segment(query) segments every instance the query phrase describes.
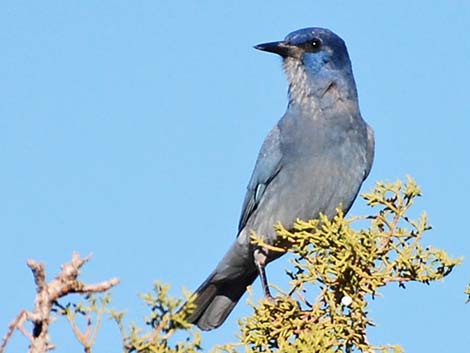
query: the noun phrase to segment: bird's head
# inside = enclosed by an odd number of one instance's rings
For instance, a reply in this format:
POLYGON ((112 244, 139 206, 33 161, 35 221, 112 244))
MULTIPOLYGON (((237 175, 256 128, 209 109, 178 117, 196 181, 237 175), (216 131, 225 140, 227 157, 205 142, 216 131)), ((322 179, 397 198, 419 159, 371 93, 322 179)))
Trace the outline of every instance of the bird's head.
POLYGON ((357 95, 349 57, 344 41, 332 31, 322 28, 306 28, 292 32, 282 41, 259 44, 254 47, 259 50, 275 53, 283 58, 284 66, 289 82, 289 92, 291 100, 297 100, 312 97, 321 97, 333 86, 341 91, 345 97, 357 95))

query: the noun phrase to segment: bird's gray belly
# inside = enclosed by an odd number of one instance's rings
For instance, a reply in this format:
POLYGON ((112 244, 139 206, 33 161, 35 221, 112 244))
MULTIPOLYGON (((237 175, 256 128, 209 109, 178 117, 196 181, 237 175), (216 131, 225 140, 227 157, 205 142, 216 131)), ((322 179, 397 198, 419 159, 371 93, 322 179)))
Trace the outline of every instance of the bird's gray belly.
POLYGON ((276 240, 276 234, 272 226, 280 222, 285 228, 290 228, 297 218, 306 220, 318 217, 320 212, 329 217, 336 215, 336 210, 340 205, 344 211, 348 211, 357 194, 362 181, 362 171, 355 160, 341 160, 327 155, 321 157, 306 159, 300 159, 285 166, 268 187, 261 202, 247 224, 246 228, 252 229, 267 242, 271 244, 276 240))

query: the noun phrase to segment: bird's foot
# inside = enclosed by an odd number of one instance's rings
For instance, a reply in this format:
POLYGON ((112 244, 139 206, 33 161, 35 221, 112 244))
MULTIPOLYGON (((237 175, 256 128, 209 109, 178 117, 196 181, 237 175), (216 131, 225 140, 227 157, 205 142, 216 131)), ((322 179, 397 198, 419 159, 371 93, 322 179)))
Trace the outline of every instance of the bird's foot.
POLYGON ((267 296, 265 293, 264 299, 268 302, 274 305, 276 305, 278 302, 278 300, 269 293, 267 296))

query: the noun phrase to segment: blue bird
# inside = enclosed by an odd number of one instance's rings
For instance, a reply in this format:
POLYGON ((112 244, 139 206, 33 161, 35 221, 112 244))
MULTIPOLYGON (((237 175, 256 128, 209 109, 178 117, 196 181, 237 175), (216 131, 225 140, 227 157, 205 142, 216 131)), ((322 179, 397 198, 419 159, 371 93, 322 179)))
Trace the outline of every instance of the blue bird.
POLYGON ((282 254, 254 246, 250 241, 250 234, 252 230, 268 244, 274 244, 277 236, 272 226, 279 222, 289 229, 297 218, 304 219, 317 218, 320 212, 332 218, 339 206, 347 213, 355 199, 362 183, 369 173, 374 155, 374 140, 373 131, 362 118, 359 110, 357 92, 349 57, 344 41, 330 30, 321 28, 304 28, 288 34, 285 40, 257 45, 256 49, 278 54, 282 57, 284 70, 287 76, 289 86, 287 111, 279 122, 273 127, 263 144, 248 186, 240 218, 236 240, 214 270, 195 292, 194 301, 196 309, 187 319, 203 330, 211 330, 221 325, 249 286, 259 274, 265 296, 271 298, 264 267, 282 254))

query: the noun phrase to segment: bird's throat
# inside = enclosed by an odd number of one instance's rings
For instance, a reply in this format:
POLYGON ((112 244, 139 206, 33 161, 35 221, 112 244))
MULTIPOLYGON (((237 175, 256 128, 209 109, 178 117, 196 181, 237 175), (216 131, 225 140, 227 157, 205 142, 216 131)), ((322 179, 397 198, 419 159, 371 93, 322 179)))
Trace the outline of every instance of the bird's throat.
POLYGON ((309 110, 314 111, 318 109, 325 109, 339 101, 347 102, 352 98, 350 92, 343 88, 343 78, 331 72, 326 73, 320 72, 313 76, 307 72, 305 67, 300 60, 293 58, 286 58, 284 61, 284 68, 289 84, 289 104, 298 106, 303 110, 309 110))

